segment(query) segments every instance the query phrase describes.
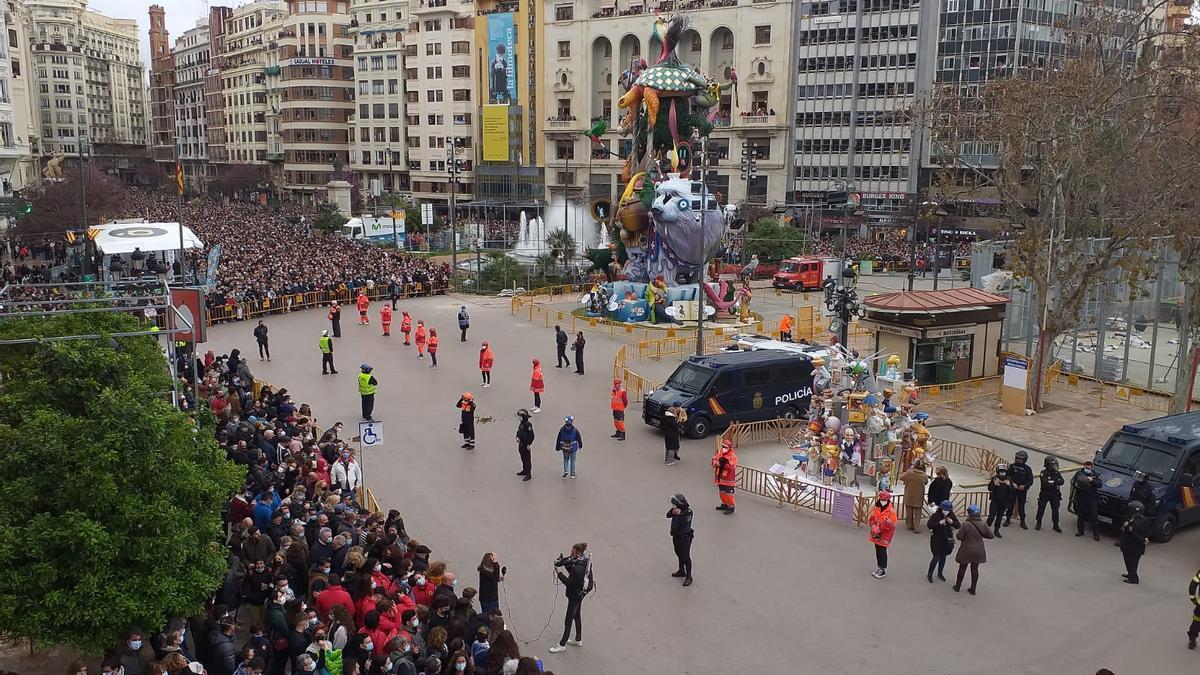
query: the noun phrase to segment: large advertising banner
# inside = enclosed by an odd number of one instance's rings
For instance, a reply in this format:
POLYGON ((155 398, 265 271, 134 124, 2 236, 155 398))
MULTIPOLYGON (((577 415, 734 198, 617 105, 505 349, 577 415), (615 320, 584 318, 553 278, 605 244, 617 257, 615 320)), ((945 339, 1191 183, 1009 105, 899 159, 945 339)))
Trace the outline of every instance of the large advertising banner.
POLYGON ((482 106, 482 124, 483 160, 505 162, 510 160, 509 145, 509 123, 508 104, 495 104, 482 106))
POLYGON ((516 76, 514 46, 515 38, 514 15, 510 12, 487 14, 487 26, 489 70, 488 102, 492 104, 510 104, 516 102, 516 76))

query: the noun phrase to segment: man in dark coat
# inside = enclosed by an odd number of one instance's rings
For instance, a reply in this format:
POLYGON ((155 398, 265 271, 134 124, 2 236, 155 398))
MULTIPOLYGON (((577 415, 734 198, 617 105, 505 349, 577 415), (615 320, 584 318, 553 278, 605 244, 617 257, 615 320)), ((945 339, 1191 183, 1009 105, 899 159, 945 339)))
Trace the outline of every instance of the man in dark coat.
POLYGON ((1018 515, 1021 529, 1027 529, 1026 518, 1026 501, 1028 490, 1034 484, 1034 478, 1032 470, 1028 465, 1028 452, 1021 450, 1015 454, 1014 462, 1009 468, 1010 481, 1013 489, 1013 498, 1005 518, 1004 526, 1009 526, 1014 513, 1018 515))
POLYGON ((939 580, 946 581, 943 573, 947 558, 954 549, 955 531, 961 527, 959 519, 953 512, 953 503, 947 499, 939 503, 935 511, 927 522, 927 526, 930 531, 930 546, 932 557, 927 574, 927 581, 932 583, 935 570, 939 580))
POLYGON ((1039 474, 1040 487, 1039 487, 1038 504, 1035 521, 1035 530, 1041 530, 1043 517, 1048 503, 1051 507, 1051 514, 1054 532, 1062 532, 1059 523, 1059 507, 1061 500, 1061 487, 1064 483, 1064 479, 1058 469, 1058 461, 1053 457, 1046 457, 1043 470, 1039 474))
POLYGON ((991 495, 987 525, 994 525, 994 534, 996 538, 1003 538, 1000 532, 1002 522, 1011 507, 1014 491, 1012 482, 1008 476, 1007 464, 997 464, 996 473, 989 482, 988 489, 991 495))
POLYGON ((528 410, 522 409, 517 412, 520 419, 516 433, 516 437, 522 469, 516 474, 523 477, 523 481, 531 480, 531 458, 530 449, 535 437, 534 429, 530 419, 530 414, 528 410))
POLYGON ((956 537, 961 543, 955 559, 959 566, 956 583, 953 588, 955 592, 959 591, 967 569, 971 570, 971 585, 968 591, 972 596, 976 593, 979 576, 979 565, 986 563, 986 552, 984 540, 993 538, 993 533, 982 521, 979 514, 981 509, 973 504, 968 507, 968 520, 959 530, 956 537))
POLYGON ((683 586, 689 586, 693 583, 690 550, 694 534, 692 523, 693 519, 693 513, 685 496, 680 492, 671 497, 672 508, 667 512, 666 517, 671 519, 670 532, 678 564, 678 570, 671 575, 676 578, 683 577, 683 586))
POLYGON ((1145 517, 1143 504, 1139 501, 1131 501, 1129 505, 1129 515, 1121 527, 1119 545, 1123 555, 1127 573, 1122 575, 1125 584, 1139 584, 1138 567, 1141 558, 1144 554, 1149 541, 1148 536, 1150 525, 1149 520, 1145 517))
POLYGON ((555 335, 557 362, 556 368, 562 368, 564 361, 567 367, 571 367, 571 362, 567 356, 566 351, 568 340, 568 335, 563 331, 559 325, 555 325, 555 335))
POLYGON ((679 460, 678 453, 680 446, 680 430, 677 418, 673 411, 668 410, 662 419, 661 428, 663 433, 665 449, 664 462, 667 465, 673 465, 679 460))
POLYGON ((1099 486, 1100 480, 1094 470, 1092 461, 1085 461, 1082 469, 1072 478, 1072 498, 1078 521, 1076 536, 1080 537, 1084 536, 1086 524, 1090 522, 1092 526, 1094 539, 1099 542, 1097 515, 1097 498, 1096 493, 1099 486))

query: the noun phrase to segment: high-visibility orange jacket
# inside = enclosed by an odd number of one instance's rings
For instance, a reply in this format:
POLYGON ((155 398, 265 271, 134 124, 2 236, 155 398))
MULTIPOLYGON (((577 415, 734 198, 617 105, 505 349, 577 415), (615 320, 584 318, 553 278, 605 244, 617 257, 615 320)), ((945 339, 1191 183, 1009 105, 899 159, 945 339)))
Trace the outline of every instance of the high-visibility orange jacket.
POLYGON ((543 373, 541 364, 533 366, 530 389, 534 393, 544 393, 545 387, 543 373))
POLYGON ((380 310, 381 320, 382 323, 389 324, 392 322, 392 311, 390 305, 385 304, 380 310))
POLYGON ((369 299, 365 293, 359 295, 356 302, 358 310, 361 312, 367 311, 369 304, 369 299))
POLYGON ((719 450, 712 458, 712 465, 714 469, 714 484, 721 486, 734 486, 736 482, 737 455, 735 450, 731 449, 727 452, 723 452, 719 450))
POLYGON ((401 327, 401 331, 406 333, 411 331, 411 317, 406 313, 402 315, 401 327))
POLYGON ((426 343, 426 331, 425 327, 422 323, 418 323, 415 334, 415 341, 419 344, 426 343))
POLYGON ((487 347, 481 350, 479 360, 479 367, 481 371, 489 371, 492 369, 494 361, 494 355, 490 347, 487 347))
POLYGON ((626 390, 622 388, 612 390, 610 405, 611 409, 615 411, 624 411, 628 404, 628 398, 626 390))

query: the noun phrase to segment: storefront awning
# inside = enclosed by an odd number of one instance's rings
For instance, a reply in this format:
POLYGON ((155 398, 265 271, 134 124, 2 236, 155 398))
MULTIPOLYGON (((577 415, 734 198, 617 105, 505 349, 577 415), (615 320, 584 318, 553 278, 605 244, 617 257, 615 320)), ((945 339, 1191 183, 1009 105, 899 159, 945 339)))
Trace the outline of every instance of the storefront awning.
POLYGON ((963 288, 932 291, 917 291, 882 294, 867 297, 863 302, 868 309, 896 313, 914 313, 927 314, 936 312, 945 313, 953 311, 970 311, 1010 303, 1010 298, 973 288, 963 288))

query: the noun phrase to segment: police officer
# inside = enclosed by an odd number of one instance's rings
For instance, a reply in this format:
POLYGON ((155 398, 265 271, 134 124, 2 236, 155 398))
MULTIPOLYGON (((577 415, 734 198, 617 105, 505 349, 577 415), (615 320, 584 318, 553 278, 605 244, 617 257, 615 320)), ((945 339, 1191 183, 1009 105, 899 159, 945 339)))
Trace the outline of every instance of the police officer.
POLYGON ((516 433, 516 437, 522 468, 516 475, 523 476, 523 481, 529 481, 531 477, 531 458, 530 449, 535 437, 534 429, 530 419, 530 412, 526 409, 520 409, 517 413, 520 419, 516 433))
POLYGON ((1091 460, 1084 462, 1083 468, 1072 478, 1072 490, 1071 494, 1075 511, 1078 521, 1076 536, 1080 537, 1084 536, 1085 526, 1089 521, 1092 525, 1094 540, 1099 541, 1097 514, 1097 497, 1096 492, 1099 486, 1099 478, 1093 468, 1091 460))
POLYGON ((1148 519, 1152 519, 1156 514, 1156 498, 1153 490, 1148 481, 1148 477, 1146 473, 1136 469, 1133 475, 1133 482, 1130 493, 1130 502, 1136 501, 1141 503, 1144 508, 1144 514, 1148 519))
POLYGON ((1008 527, 1015 512, 1019 517, 1021 529, 1027 529, 1026 518, 1026 501, 1028 490, 1034 484, 1034 478, 1032 470, 1027 463, 1029 453, 1020 449, 1015 455, 1014 463, 1009 467, 1009 477, 1014 491, 1012 503, 1007 512, 1004 525, 1008 527))
POLYGON ((987 524, 994 526, 994 534, 996 538, 1003 538, 1001 531, 1001 525, 1011 507, 1014 491, 1013 484, 1008 475, 1008 468, 1006 464, 1001 463, 996 466, 996 473, 989 482, 988 489, 991 495, 987 524))
POLYGON ((1140 559, 1144 554, 1148 543, 1149 520, 1144 516, 1144 506, 1141 502, 1134 500, 1129 503, 1129 514, 1121 527, 1119 544, 1123 555, 1127 573, 1122 575, 1126 584, 1139 584, 1138 567, 1140 559))
POLYGON ((1187 633, 1189 639, 1188 644, 1188 648, 1194 650, 1197 646, 1197 639, 1200 638, 1200 571, 1199 569, 1189 584, 1189 595, 1194 607, 1193 615, 1191 624, 1187 633))
POLYGON ((378 383, 377 379, 372 374, 373 368, 369 364, 363 363, 360 367, 360 373, 358 377, 358 389, 361 399, 361 406, 362 418, 365 420, 373 420, 372 415, 378 383))
POLYGON ((318 343, 322 356, 322 374, 328 374, 331 372, 336 375, 338 372, 334 366, 333 357, 333 340, 329 335, 329 331, 324 329, 318 343))
POLYGON ((685 496, 681 493, 675 493, 670 500, 672 507, 665 516, 671 520, 670 533, 678 563, 678 568, 671 576, 678 578, 683 577, 683 586, 689 586, 693 583, 692 574, 692 565, 690 550, 694 534, 692 525, 693 513, 685 496))
POLYGON ((1051 507, 1051 516, 1054 532, 1062 533, 1059 523, 1059 507, 1061 500, 1061 487, 1065 482, 1058 468, 1057 458, 1047 456, 1044 461, 1044 469, 1039 473, 1040 486, 1035 524, 1035 530, 1041 530, 1044 513, 1048 502, 1051 507))

